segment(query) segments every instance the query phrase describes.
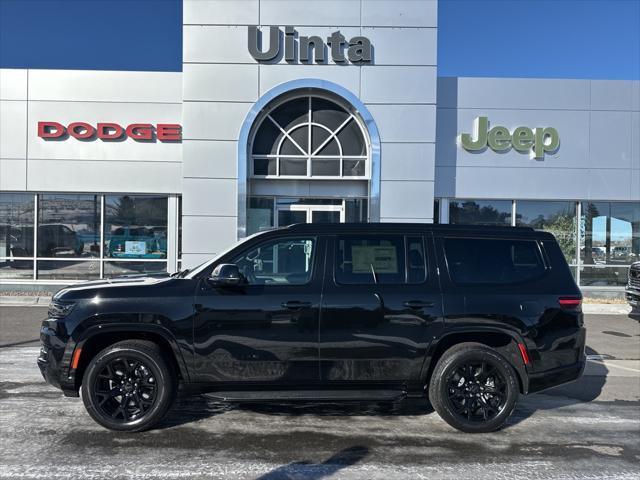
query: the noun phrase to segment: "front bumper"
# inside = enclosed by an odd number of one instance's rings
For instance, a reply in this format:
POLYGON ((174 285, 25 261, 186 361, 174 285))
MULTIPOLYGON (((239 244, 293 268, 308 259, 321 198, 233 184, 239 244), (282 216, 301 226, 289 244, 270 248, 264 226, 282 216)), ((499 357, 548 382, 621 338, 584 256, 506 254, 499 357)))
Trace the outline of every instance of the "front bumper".
POLYGON ((629 304, 634 307, 640 307, 640 290, 633 288, 627 287, 625 290, 625 296, 628 303, 629 304))
POLYGON ((73 353, 73 345, 51 326, 53 320, 44 320, 40 332, 41 347, 37 360, 37 364, 45 381, 53 386, 62 390, 65 396, 71 396, 75 397, 79 396, 74 377, 70 371, 71 360, 73 353))

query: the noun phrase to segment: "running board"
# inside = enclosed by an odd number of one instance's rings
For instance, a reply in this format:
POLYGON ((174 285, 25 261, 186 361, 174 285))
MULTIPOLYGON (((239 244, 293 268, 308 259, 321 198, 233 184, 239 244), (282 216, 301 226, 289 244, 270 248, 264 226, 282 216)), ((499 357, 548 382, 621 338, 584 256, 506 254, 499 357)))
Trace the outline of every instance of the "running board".
POLYGON ((406 392, 399 390, 289 390, 277 391, 222 391, 207 393, 206 396, 211 399, 219 401, 242 402, 283 401, 388 401, 400 400, 406 396, 406 392))

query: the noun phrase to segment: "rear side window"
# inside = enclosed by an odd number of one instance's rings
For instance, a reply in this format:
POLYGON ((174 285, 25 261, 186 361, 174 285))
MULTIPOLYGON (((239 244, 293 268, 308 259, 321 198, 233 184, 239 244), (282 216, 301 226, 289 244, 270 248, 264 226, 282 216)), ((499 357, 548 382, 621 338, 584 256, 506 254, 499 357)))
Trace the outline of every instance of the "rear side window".
POLYGON ((421 236, 387 235, 368 236, 364 235, 346 235, 337 237, 335 259, 335 281, 340 284, 360 284, 358 285, 420 283, 424 282, 426 275, 426 266, 423 240, 421 236))
POLYGON ((535 240, 486 239, 467 238, 444 238, 446 259, 451 279, 455 284, 506 284, 523 282, 537 278, 544 273, 545 267, 538 244, 535 240))

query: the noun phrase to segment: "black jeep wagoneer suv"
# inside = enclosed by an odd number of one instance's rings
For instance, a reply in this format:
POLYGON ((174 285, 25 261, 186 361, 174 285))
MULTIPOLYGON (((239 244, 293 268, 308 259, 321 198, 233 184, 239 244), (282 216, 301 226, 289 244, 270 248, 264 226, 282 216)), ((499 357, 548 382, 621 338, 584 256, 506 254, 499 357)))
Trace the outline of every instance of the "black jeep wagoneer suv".
POLYGON ((75 285, 56 293, 41 329, 42 348, 37 362, 46 380, 70 396, 81 394, 88 413, 102 426, 115 430, 141 431, 161 421, 179 391, 206 393, 223 400, 252 402, 304 400, 357 401, 391 401, 407 396, 426 396, 445 422, 464 432, 486 432, 501 428, 514 409, 518 396, 577 379, 583 371, 585 338, 580 292, 553 235, 526 228, 401 224, 303 224, 256 234, 197 268, 170 275, 118 278, 75 285))

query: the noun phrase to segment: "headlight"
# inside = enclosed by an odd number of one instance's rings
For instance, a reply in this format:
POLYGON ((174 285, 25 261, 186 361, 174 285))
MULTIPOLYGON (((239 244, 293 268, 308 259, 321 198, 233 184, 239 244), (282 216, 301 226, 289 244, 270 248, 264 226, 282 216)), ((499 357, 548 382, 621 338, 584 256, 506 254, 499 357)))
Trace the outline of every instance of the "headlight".
POLYGON ((75 305, 74 303, 62 303, 58 301, 53 301, 49 304, 48 313, 49 318, 53 318, 60 319, 65 318, 73 309, 75 305))

